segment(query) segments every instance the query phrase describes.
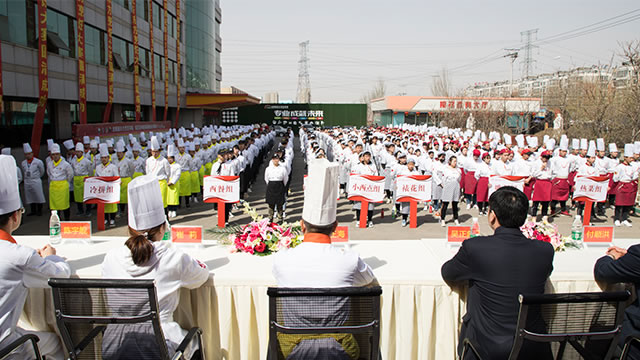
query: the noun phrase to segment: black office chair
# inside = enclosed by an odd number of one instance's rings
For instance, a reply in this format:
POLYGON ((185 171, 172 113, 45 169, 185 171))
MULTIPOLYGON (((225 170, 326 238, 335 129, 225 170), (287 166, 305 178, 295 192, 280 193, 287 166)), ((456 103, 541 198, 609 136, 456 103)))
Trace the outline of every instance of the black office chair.
POLYGON ((636 358, 640 352, 640 334, 634 334, 626 337, 625 340, 623 349, 619 360, 625 360, 629 358, 630 354, 635 354, 636 358))
POLYGON ((361 359, 379 359, 380 321, 380 298, 382 291, 380 286, 372 287, 312 288, 283 288, 273 287, 268 289, 270 330, 268 358, 273 360, 278 359, 299 359, 303 358, 326 359, 356 358, 361 359))
POLYGON ((182 359, 189 344, 196 340, 202 355, 204 352, 201 336, 203 332, 198 328, 192 328, 176 349, 174 353, 170 354, 162 330, 159 317, 159 309, 155 286, 153 280, 101 279, 61 279, 55 278, 48 280, 53 292, 56 321, 70 360, 83 359, 182 359))
MULTIPOLYGON (((520 309, 514 342, 509 359, 516 360, 523 356, 530 358, 534 353, 536 358, 604 360, 611 359, 616 349, 621 330, 624 310, 631 295, 629 291, 616 292, 519 295, 520 309)), ((481 359, 477 346, 467 339, 463 339, 462 360, 470 350, 476 358, 481 359)))
POLYGON ((0 360, 4 359, 14 351, 27 342, 31 342, 35 356, 35 360, 40 360, 42 359, 38 345, 39 340, 38 336, 32 334, 28 334, 22 336, 0 350, 0 360))

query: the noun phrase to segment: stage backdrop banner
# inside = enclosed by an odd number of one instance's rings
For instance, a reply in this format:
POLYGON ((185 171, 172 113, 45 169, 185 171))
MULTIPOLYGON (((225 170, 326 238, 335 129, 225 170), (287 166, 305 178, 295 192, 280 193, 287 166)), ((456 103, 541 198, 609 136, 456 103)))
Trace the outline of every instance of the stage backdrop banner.
POLYGON ((120 199, 120 188, 121 182, 120 177, 86 177, 84 184, 84 202, 92 200, 93 203, 119 203, 120 199))
POLYGON ((396 197, 398 202, 411 201, 425 202, 431 200, 432 184, 431 175, 401 175, 397 177, 396 186, 396 197))
POLYGON ((491 196, 491 194, 500 188, 506 186, 511 186, 523 191, 524 187, 524 179, 527 177, 521 176, 498 176, 497 175, 489 177, 489 183, 488 196, 491 196))
POLYGON ((240 191, 239 176, 205 176, 203 181, 204 195, 204 202, 215 202, 220 201, 226 203, 235 203, 239 202, 239 193, 240 191))
POLYGON ((383 176, 351 174, 349 180, 349 200, 358 201, 365 201, 377 203, 382 202, 384 198, 384 185, 385 177, 383 176))
POLYGON ((575 181, 575 188, 573 198, 577 200, 584 199, 596 202, 601 202, 605 201, 607 196, 609 183, 609 176, 594 176, 590 177, 586 176, 576 176, 575 181))

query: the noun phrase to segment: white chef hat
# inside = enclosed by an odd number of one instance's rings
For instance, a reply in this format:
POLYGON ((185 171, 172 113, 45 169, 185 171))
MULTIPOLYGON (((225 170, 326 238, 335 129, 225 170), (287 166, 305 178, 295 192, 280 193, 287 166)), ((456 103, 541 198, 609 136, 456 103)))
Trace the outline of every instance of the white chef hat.
POLYGON ((583 138, 581 139, 580 140, 580 149, 583 150, 588 150, 588 140, 583 138))
POLYGON ((7 155, 11 156, 11 148, 7 147, 0 149, 0 154, 5 155, 7 155))
POLYGON ((108 145, 106 143, 102 143, 99 145, 99 149, 100 157, 109 157, 108 145))
POLYGON ((162 224, 166 221, 161 191, 158 180, 155 176, 149 175, 144 175, 136 178, 128 184, 128 225, 132 228, 138 231, 148 230, 162 224))
POLYGON ((516 142, 518 147, 520 148, 524 148, 525 146, 525 140, 524 135, 521 134, 516 136, 516 142))
POLYGON ((506 145, 510 145, 512 144, 512 140, 510 135, 508 134, 503 134, 503 138, 506 145))
POLYGON ((119 141, 116 145, 116 152, 125 152, 125 145, 124 143, 119 141))
POLYGON ((23 146, 23 151, 25 154, 33 152, 33 151, 29 143, 24 143, 23 146))
POLYGON ((146 136, 144 132, 141 132, 139 136, 140 140, 144 142, 145 140, 146 142, 146 136))
POLYGON ((618 151, 616 143, 610 143, 609 146, 609 153, 619 152, 618 151))
POLYGON ((106 143, 107 147, 108 147, 112 148, 114 145, 114 141, 112 139, 108 139, 107 141, 106 139, 106 143))
POLYGON ((83 144, 88 144, 86 145, 90 144, 90 137, 85 135, 84 137, 83 135, 83 144))
POLYGON ((636 141, 635 143, 634 141, 634 154, 640 154, 640 141, 636 141))
POLYGON ((194 144, 195 145, 199 145, 197 146, 201 145, 201 142, 200 138, 195 138, 193 142, 194 144))
POLYGON ((67 150, 69 150, 74 149, 74 145, 73 140, 69 139, 64 141, 63 144, 67 150))
POLYGON ((194 142, 188 142, 190 143, 186 144, 187 145, 187 149, 189 149, 186 151, 195 151, 195 146, 194 142))
POLYGON ((568 138, 564 137, 565 138, 561 138, 559 148, 559 150, 562 150, 567 151, 568 149, 568 138))
POLYGON ((167 155, 169 157, 175 157, 179 155, 179 153, 175 145, 174 144, 170 144, 169 146, 168 144, 167 155))
POLYGON ((160 150, 160 145, 157 137, 156 136, 152 136, 151 139, 151 149, 152 151, 156 151, 160 150))
POLYGON ((75 150, 78 151, 84 151, 84 145, 82 143, 78 142, 75 147, 75 150))
POLYGON ((0 155, 0 168, 4 170, 0 172, 0 215, 8 214, 21 208, 21 202, 17 177, 17 168, 15 160, 12 156, 4 155, 0 155))
POLYGON ((624 157, 633 157, 634 153, 634 144, 625 144, 624 151, 624 157))
POLYGON ((597 147, 597 151, 605 151, 605 143, 603 138, 598 138, 596 141, 597 147))
POLYGON ((587 157, 592 157, 596 156, 596 142, 592 140, 588 142, 590 143, 589 144, 587 153, 587 157))
POLYGON ((50 146, 50 150, 51 154, 60 154, 60 146, 58 144, 54 143, 50 146))
POLYGON ((185 143, 183 138, 178 138, 177 143, 178 147, 185 147, 185 143))
POLYGON ((573 138, 575 139, 572 139, 572 144, 571 148, 575 150, 578 150, 580 147, 580 141, 581 140, 573 138))
POLYGON ((553 139, 548 139, 545 143, 547 150, 552 151, 554 149, 555 145, 555 140, 553 139))
POLYGON ((308 223, 319 226, 327 226, 332 224, 336 221, 338 184, 339 170, 339 165, 335 163, 324 161, 312 160, 309 165, 308 175, 304 195, 304 201, 302 219, 308 223))
POLYGON ((47 139, 47 148, 50 153, 51 151, 51 149, 54 143, 53 139, 47 139))
POLYGON ((90 143, 90 148, 95 149, 97 149, 99 144, 96 140, 91 140, 90 143))
POLYGON ((136 142, 135 142, 132 147, 132 151, 136 151, 140 152, 142 149, 140 144, 136 142))

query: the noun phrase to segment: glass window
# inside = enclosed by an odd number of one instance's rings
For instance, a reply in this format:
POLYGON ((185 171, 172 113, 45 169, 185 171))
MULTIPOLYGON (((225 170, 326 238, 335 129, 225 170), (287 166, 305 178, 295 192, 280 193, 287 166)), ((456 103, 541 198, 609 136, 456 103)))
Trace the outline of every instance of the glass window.
POLYGON ((139 73, 140 75, 145 77, 149 77, 150 70, 149 69, 149 51, 143 48, 139 47, 139 73))
POLYGON ((107 51, 106 33, 94 27, 89 25, 85 25, 85 56, 87 62, 99 65, 106 65, 107 63, 106 55, 107 51))
POLYGON ((143 18, 146 21, 148 21, 148 0, 136 0, 136 13, 137 17, 143 18))
POLYGON ((154 73, 156 80, 163 80, 164 67, 163 64, 163 57, 157 54, 154 54, 154 73))
POLYGON ((118 4, 128 10, 130 9, 129 0, 115 0, 114 2, 118 4))
POLYGON ((155 2, 152 3, 153 21, 153 26, 159 29, 163 29, 164 12, 163 11, 162 7, 155 2))
POLYGON ((76 49, 77 45, 75 40, 76 38, 76 33, 75 20, 61 13, 48 9, 47 12, 47 30, 49 34, 47 38, 48 40, 48 51, 54 53, 65 56, 75 57, 76 49))
POLYGON ((169 82, 171 83, 175 83, 175 62, 171 61, 169 61, 169 82))
POLYGON ((10 0, 0 0, 0 40, 11 42, 25 46, 37 48, 36 37, 36 7, 34 2, 28 1, 17 2, 10 0))

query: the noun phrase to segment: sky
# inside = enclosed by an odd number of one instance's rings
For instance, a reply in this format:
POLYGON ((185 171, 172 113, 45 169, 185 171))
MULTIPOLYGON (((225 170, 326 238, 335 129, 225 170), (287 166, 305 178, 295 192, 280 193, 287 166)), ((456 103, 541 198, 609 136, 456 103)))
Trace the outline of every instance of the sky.
MULTIPOLYGON (((510 59, 504 57, 508 48, 524 48, 520 32, 538 28, 536 46, 531 52, 533 61, 532 74, 548 73, 580 66, 620 63, 620 43, 640 39, 640 3, 636 0, 595 1, 591 0, 487 1, 367 0, 270 0, 220 0, 223 15, 221 24, 223 87, 234 86, 259 98, 272 91, 278 92, 281 100, 295 100, 298 81, 299 42, 309 41, 309 68, 312 102, 333 103, 357 102, 382 79, 387 86, 387 95, 410 95, 431 96, 431 86, 434 76, 446 68, 455 91, 475 83, 509 80, 511 72, 510 59)), ((515 80, 522 77, 524 53, 521 49, 513 68, 515 80)))

